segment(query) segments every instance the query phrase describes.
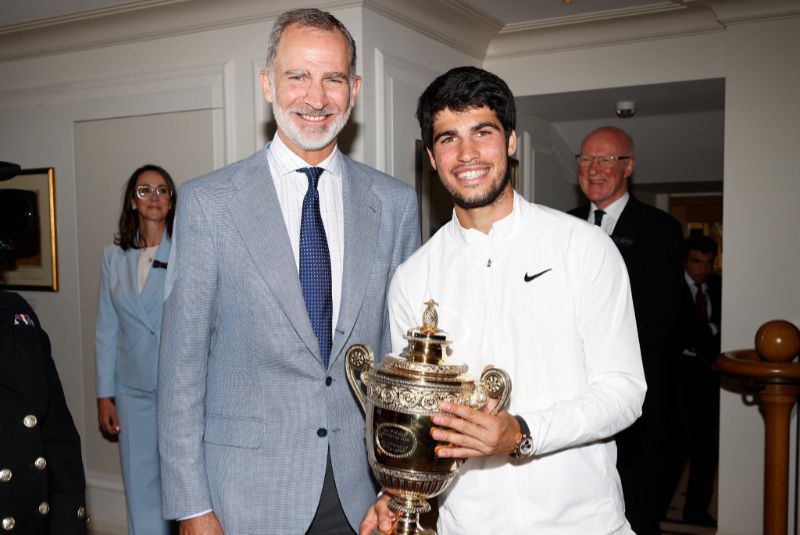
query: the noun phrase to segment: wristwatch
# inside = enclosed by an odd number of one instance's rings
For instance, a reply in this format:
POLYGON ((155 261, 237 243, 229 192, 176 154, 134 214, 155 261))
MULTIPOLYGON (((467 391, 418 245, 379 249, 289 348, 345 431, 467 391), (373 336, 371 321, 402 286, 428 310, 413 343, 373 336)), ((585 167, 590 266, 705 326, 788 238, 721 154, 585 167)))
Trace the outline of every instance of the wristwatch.
POLYGON ((515 449, 509 454, 513 458, 526 458, 533 455, 534 445, 528 425, 522 417, 518 415, 514 417, 518 422, 522 435, 516 444, 515 449))

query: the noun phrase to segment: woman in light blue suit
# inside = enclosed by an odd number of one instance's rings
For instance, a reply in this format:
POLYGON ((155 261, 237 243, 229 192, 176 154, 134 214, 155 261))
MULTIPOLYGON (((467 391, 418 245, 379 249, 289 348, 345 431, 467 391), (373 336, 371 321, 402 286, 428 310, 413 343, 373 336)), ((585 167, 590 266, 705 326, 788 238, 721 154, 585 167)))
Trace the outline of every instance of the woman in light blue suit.
POLYGON ((129 535, 167 535, 173 527, 161 515, 161 494, 156 415, 156 380, 166 268, 170 250, 176 192, 173 180, 163 168, 153 165, 146 165, 134 171, 127 183, 118 230, 113 244, 104 249, 96 327, 96 373, 99 423, 101 431, 109 440, 118 437, 123 478, 126 495, 129 535))

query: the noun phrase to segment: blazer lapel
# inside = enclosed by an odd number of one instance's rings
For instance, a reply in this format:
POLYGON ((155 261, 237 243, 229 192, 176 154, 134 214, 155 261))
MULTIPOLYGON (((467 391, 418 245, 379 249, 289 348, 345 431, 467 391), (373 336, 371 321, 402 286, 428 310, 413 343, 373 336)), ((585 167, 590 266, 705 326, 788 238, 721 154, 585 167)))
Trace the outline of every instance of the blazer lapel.
POLYGON ((230 200, 227 207, 232 222, 239 232, 258 272, 268 286, 297 333, 317 359, 322 363, 318 342, 312 328, 305 306, 293 253, 266 157, 266 147, 250 160, 249 165, 240 169, 232 179, 238 190, 230 200))
POLYGON ((637 210, 636 201, 632 195, 629 199, 618 220, 611 235, 612 239, 619 249, 625 258, 627 264, 627 256, 635 242, 637 231, 638 230, 636 222, 637 218, 636 214, 637 210))
POLYGON ((371 191, 372 178, 366 174, 359 172, 347 157, 342 154, 343 168, 344 253, 341 301, 338 319, 333 340, 329 367, 331 367, 340 355, 355 325, 364 297, 377 247, 376 243, 380 226, 381 202, 371 191))
POLYGON ((125 293, 128 300, 137 317, 147 326, 152 330, 156 330, 156 324, 153 323, 146 310, 142 299, 142 295, 139 291, 138 278, 138 260, 141 249, 129 248, 125 253, 125 267, 120 274, 120 278, 124 279, 125 293))
POLYGON ((572 210, 569 213, 584 220, 587 220, 589 215, 590 205, 586 204, 572 210))
MULTIPOLYGON (((144 288, 140 295, 140 300, 145 310, 150 322, 151 326, 156 326, 160 325, 164 298, 164 290, 166 274, 166 269, 151 266, 144 288)), ((167 264, 171 246, 171 240, 168 234, 165 230, 154 258, 158 261, 167 264)))

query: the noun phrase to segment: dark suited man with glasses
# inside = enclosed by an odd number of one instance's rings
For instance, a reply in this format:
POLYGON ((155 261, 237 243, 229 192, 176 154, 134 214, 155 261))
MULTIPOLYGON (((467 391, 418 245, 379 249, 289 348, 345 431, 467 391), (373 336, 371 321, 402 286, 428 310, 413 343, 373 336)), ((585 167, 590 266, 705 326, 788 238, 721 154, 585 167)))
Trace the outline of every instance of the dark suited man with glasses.
POLYGON ((665 425, 672 398, 674 364, 677 358, 677 329, 683 292, 682 243, 682 229, 677 220, 667 213, 639 201, 627 191, 635 163, 633 139, 623 130, 609 125, 593 130, 584 140, 577 158, 579 184, 589 203, 568 212, 573 215, 601 227, 613 240, 623 256, 629 275, 644 369, 648 388, 641 418, 630 427, 616 436, 618 452, 617 467, 620 474, 625 500, 627 518, 638 535, 660 534, 660 522, 671 497, 667 495, 662 458, 669 431, 665 425))

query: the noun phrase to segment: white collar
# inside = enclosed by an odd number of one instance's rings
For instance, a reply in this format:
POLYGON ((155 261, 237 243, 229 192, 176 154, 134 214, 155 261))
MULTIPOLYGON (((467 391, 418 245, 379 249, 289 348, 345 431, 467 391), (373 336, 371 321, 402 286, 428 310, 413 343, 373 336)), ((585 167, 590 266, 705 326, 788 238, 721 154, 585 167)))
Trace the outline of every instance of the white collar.
POLYGON ((474 245, 482 245, 487 243, 498 244, 510 239, 518 225, 517 222, 521 220, 525 213, 529 208, 528 202, 522 202, 522 197, 515 191, 513 191, 512 209, 511 213, 499 220, 494 222, 488 234, 476 229, 466 228, 461 225, 454 210, 451 221, 449 225, 449 230, 455 238, 469 246, 474 245))
MULTIPOLYGON (((607 215, 612 217, 614 221, 618 221, 622 212, 627 204, 630 197, 629 191, 625 191, 625 193, 619 198, 613 202, 603 210, 607 215)), ((599 208, 592 202, 590 204, 590 213, 592 213, 599 208)))
MULTIPOLYGON (((269 156, 270 162, 276 175, 281 176, 296 172, 296 170, 305 167, 311 167, 311 165, 296 154, 283 142, 280 136, 276 133, 269 147, 269 156)), ((314 167, 319 167, 336 176, 341 176, 340 170, 341 166, 340 151, 336 145, 330 155, 314 167)))

